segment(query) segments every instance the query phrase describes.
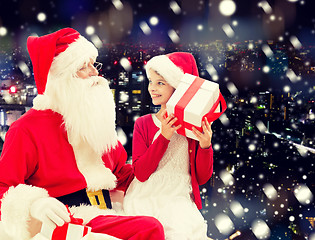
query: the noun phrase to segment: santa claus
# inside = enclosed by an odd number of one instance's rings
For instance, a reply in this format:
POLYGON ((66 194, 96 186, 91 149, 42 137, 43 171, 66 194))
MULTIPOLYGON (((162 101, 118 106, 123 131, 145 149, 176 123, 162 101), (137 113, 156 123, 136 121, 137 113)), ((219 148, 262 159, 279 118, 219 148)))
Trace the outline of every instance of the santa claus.
MULTIPOLYGON (((111 208, 110 191, 115 190, 125 191, 134 176, 131 165, 125 164, 127 156, 126 152, 117 138, 115 127, 115 105, 107 80, 99 76, 95 64, 98 52, 94 45, 73 29, 67 28, 41 37, 32 36, 28 38, 27 45, 33 67, 34 76, 38 92, 38 96, 34 100, 33 107, 12 125, 7 133, 0 161, 0 176, 1 222, 7 235, 14 239, 22 240, 35 239, 49 239, 40 230, 42 225, 51 228, 61 226, 70 221, 66 205, 71 206, 70 210, 74 217, 82 218, 87 226, 91 227, 92 231, 97 234, 94 239, 109 239, 105 236, 113 236, 120 239, 164 239, 164 234, 162 226, 157 220, 151 217, 140 217, 120 216, 111 208)), ((93 240, 93 234, 89 235, 93 240)))

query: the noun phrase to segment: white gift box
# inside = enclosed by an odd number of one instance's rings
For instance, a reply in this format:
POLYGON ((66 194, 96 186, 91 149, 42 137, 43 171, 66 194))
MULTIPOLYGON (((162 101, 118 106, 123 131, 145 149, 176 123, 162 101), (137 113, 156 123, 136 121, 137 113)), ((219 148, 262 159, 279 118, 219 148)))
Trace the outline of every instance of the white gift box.
POLYGON ((177 130, 177 133, 193 139, 198 140, 192 132, 192 126, 202 132, 202 120, 206 117, 209 122, 212 122, 218 118, 226 109, 226 103, 219 89, 219 84, 186 73, 181 80, 180 83, 166 104, 167 112, 169 114, 173 113, 178 118, 178 122, 175 124, 182 124, 181 128, 177 130))
POLYGON ((43 225, 40 233, 48 239, 53 240, 80 240, 91 231, 91 227, 86 226, 77 224, 69 223, 65 223, 62 227, 58 227, 53 229, 47 226, 48 225, 43 225))

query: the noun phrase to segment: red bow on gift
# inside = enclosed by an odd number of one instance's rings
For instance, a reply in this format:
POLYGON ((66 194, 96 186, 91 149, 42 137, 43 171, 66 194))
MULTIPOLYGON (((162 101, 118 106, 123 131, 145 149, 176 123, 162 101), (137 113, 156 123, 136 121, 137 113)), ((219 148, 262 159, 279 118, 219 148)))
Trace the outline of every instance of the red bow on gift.
POLYGON ((81 237, 85 236, 88 232, 88 227, 84 226, 83 223, 83 219, 79 218, 75 218, 71 213, 67 205, 66 206, 70 216, 70 221, 69 223, 65 223, 63 226, 59 227, 57 226, 54 231, 52 235, 52 240, 66 240, 68 239, 67 236, 69 224, 80 225, 81 225, 83 229, 82 231, 82 235, 81 237))
POLYGON ((71 214, 71 213, 69 209, 68 205, 66 205, 67 210, 70 216, 70 223, 75 224, 82 225, 83 223, 83 219, 80 218, 76 218, 72 216, 75 214, 71 214))

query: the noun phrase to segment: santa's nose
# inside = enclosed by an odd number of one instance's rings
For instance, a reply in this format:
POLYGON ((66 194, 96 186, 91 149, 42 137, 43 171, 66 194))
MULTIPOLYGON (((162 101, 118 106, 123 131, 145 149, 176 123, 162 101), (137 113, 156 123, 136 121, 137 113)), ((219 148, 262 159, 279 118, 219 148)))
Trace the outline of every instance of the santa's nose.
POLYGON ((89 76, 98 76, 99 72, 98 71, 94 65, 91 65, 89 68, 90 72, 89 70, 89 76))

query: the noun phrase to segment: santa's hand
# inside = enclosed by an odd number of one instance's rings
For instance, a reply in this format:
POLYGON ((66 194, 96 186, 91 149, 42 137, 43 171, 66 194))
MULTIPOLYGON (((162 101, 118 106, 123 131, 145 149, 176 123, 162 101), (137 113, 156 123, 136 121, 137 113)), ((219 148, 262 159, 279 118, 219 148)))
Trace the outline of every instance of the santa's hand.
POLYGON ((42 222, 42 224, 47 225, 52 228, 55 228, 57 224, 57 226, 61 226, 66 222, 70 222, 70 218, 69 213, 67 210, 66 206, 58 200, 54 198, 50 197, 46 198, 41 198, 35 201, 31 206, 30 213, 32 217, 42 222))

